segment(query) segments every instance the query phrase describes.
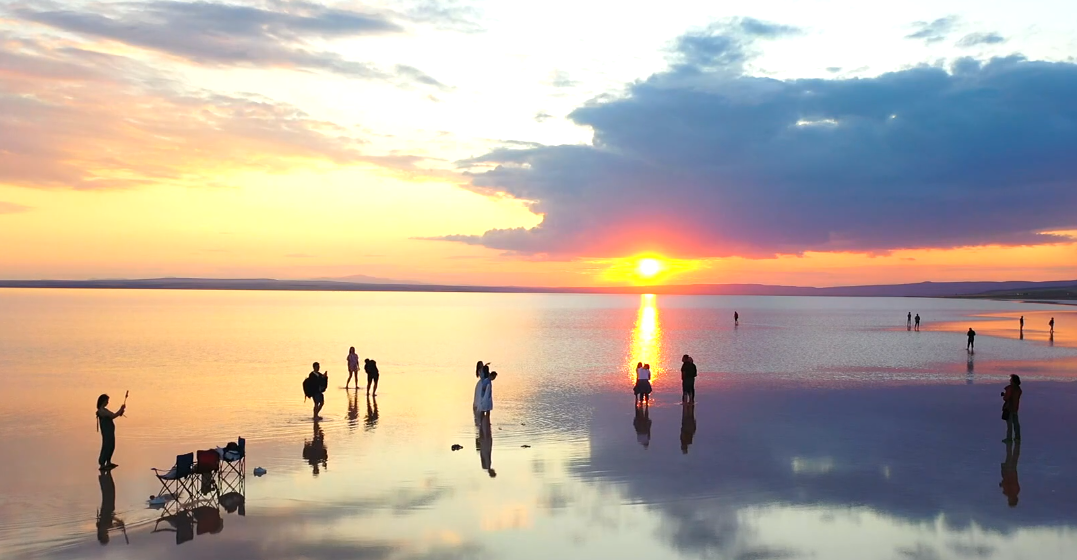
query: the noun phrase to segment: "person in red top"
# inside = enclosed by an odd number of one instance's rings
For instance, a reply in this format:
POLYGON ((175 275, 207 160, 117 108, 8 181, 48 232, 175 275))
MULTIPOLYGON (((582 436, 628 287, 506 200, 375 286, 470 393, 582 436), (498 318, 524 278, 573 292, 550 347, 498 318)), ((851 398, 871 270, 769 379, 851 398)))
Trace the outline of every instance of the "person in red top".
POLYGON ((1003 410, 1005 414, 1007 425, 1007 435, 1003 442, 1010 443, 1015 440, 1020 442, 1021 438, 1021 433, 1019 419, 1019 412, 1020 400, 1022 393, 1020 377, 1015 374, 1010 376, 1010 383, 1001 394, 1004 401, 1003 410))

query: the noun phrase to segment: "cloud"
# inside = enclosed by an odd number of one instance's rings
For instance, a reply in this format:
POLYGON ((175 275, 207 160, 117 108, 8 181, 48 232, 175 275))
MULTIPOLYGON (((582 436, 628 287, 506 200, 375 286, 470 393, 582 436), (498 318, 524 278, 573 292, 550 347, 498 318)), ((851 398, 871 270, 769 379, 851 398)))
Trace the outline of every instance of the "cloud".
POLYGON ((125 57, 91 51, 78 44, 34 41, 0 33, 0 41, 6 45, 0 56, 0 150, 5 162, 0 168, 0 183, 32 187, 89 189, 133 187, 153 183, 216 185, 222 173, 242 169, 280 171, 320 161, 335 164, 367 164, 407 174, 422 173, 416 165, 423 159, 402 154, 376 155, 363 152, 365 140, 352 129, 314 118, 299 108, 255 95, 226 95, 187 87, 166 78, 154 68, 125 57))
POLYGON ((224 67, 286 68, 328 72, 352 78, 387 81, 399 84, 444 87, 439 81, 406 64, 386 69, 368 63, 349 60, 334 52, 321 49, 318 45, 334 40, 403 33, 405 28, 385 15, 333 8, 315 2, 275 0, 266 0, 258 6, 251 6, 199 1, 129 2, 94 4, 82 11, 49 2, 16 5, 12 11, 17 17, 85 37, 110 40, 176 57, 196 65, 224 67))
POLYGON ((903 248, 940 248, 994 244, 1027 245, 1069 241, 1068 237, 1043 233, 1077 228, 1077 125, 1077 65, 1006 58, 983 61, 961 58, 949 68, 917 67, 868 78, 769 79, 741 73, 754 45, 739 31, 731 36, 694 34, 678 42, 680 51, 668 70, 629 86, 623 96, 601 99, 575 109, 568 118, 594 131, 592 144, 505 148, 459 163, 469 170, 472 191, 524 200, 543 220, 536 228, 495 229, 478 236, 452 234, 441 239, 550 258, 617 257, 648 250, 679 257, 761 257, 817 251, 885 252, 903 248))
POLYGON ((776 39, 802 34, 802 30, 795 27, 771 23, 749 18, 734 18, 717 22, 702 30, 688 33, 678 38, 674 44, 673 73, 695 74, 701 71, 712 71, 723 69, 739 72, 743 72, 743 64, 754 55, 753 44, 761 40, 776 39))
POLYGON ((20 213, 28 211, 32 208, 30 207, 14 203, 0 201, 0 215, 20 213))
POLYGON ((556 70, 551 73, 547 83, 556 88, 567 88, 574 87, 580 83, 578 81, 571 79, 570 75, 565 71, 561 70, 556 70))
POLYGON ((930 22, 919 21, 912 25, 917 30, 906 36, 907 39, 922 40, 929 44, 937 43, 945 39, 954 29, 959 21, 959 17, 951 15, 936 19, 930 22))
POLYGON ((1005 42, 1006 38, 995 32, 978 32, 972 33, 965 36, 957 42, 957 46, 967 48, 982 45, 987 45, 1000 44, 1005 42))
POLYGON ((479 22, 480 12, 476 7, 465 1, 455 0, 416 0, 404 8, 404 12, 409 20, 434 25, 436 28, 467 33, 477 33, 484 30, 479 22))

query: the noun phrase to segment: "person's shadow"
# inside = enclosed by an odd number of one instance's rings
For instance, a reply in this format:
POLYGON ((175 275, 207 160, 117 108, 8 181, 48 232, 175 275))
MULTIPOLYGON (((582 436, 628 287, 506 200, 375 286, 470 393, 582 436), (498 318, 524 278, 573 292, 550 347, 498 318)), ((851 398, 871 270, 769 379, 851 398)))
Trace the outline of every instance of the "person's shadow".
POLYGON ((694 437, 696 430, 696 421, 694 411, 694 403, 686 403, 682 406, 681 441, 681 450, 683 454, 687 454, 690 446, 693 442, 694 437))
POLYGON ((313 439, 304 442, 302 456, 312 467, 312 473, 316 478, 320 473, 320 468, 323 467, 327 470, 327 465, 328 455, 324 440, 324 432, 320 426, 319 422, 315 421, 313 425, 313 439))
POLYGON ((1001 465, 1001 475, 1002 479, 999 485, 1007 499, 1009 507, 1016 507, 1018 503, 1020 488, 1017 470, 1021 447, 1020 441, 1015 442, 1006 443, 1006 456, 1005 460, 1001 465))
POLYGON ((481 468, 486 471, 491 478, 497 477, 497 473, 492 467, 492 428, 489 416, 483 415, 480 421, 479 428, 479 437, 477 441, 479 450, 481 468))
POLYGON ((649 447, 652 422, 649 418, 649 404, 644 404, 635 406, 634 428, 637 435, 637 441, 646 449, 649 447))
POLYGON ((353 431, 357 428, 359 416, 358 395, 358 388, 354 392, 348 391, 348 397, 349 401, 348 406, 348 420, 349 430, 353 431))
POLYGON ((378 404, 377 403, 376 397, 372 397, 368 396, 366 403, 365 430, 368 431, 373 431, 377 426, 379 418, 378 404))
POLYGON ((107 471, 98 476, 101 493, 101 504, 97 516, 97 539, 101 545, 107 545, 110 541, 109 530, 116 528, 122 531, 126 542, 128 542, 124 523, 115 513, 115 500, 116 488, 111 472, 107 471))

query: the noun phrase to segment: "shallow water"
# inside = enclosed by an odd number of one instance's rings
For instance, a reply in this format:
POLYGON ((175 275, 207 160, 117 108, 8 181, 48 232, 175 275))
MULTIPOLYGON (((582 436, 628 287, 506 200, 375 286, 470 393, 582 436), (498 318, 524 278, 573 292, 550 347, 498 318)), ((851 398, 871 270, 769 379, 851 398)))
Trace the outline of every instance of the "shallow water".
POLYGON ((560 295, 0 290, 0 444, 9 454, 0 471, 0 555, 4 558, 551 558, 966 558, 1068 558, 1077 544, 1076 412, 1076 350, 1065 326, 1077 324, 1073 308, 984 301, 863 298, 711 297, 560 295), (162 512, 146 508, 145 499, 160 488, 149 467, 170 467, 178 453, 221 445, 241 435, 248 439, 245 515, 223 512, 224 526, 177 545, 176 533, 151 532, 162 512), (97 515, 102 500, 92 402, 103 391, 117 404, 130 389, 128 416, 118 421, 116 509, 126 531, 112 529, 107 547, 97 543, 97 515), (1002 444, 998 392, 1014 371, 1026 378, 1022 414, 1025 439, 1017 457, 1002 444), (470 408, 474 362, 482 356, 499 371, 490 439, 479 440, 470 408), (376 400, 344 389, 344 358, 350 345, 377 361, 383 376, 376 400), (314 424, 299 385, 316 359, 332 376, 321 423, 314 424), (655 370, 655 402, 638 418, 630 393, 636 361, 649 361, 655 370), (700 369, 697 406, 686 409, 679 404, 679 356, 692 353, 700 369), (1015 508, 1000 487, 1002 462, 1019 471, 1020 491, 1015 508), (976 354, 967 354, 963 332, 971 324, 978 332, 976 354), (1023 340, 1004 322, 1023 314, 1028 322, 1023 340), (1031 318, 1057 317, 1054 341, 1031 318), (922 331, 905 330, 906 311, 922 315, 922 331), (269 470, 263 478, 249 474, 256 465, 269 470), (733 309, 741 313, 741 326, 732 327, 733 309))

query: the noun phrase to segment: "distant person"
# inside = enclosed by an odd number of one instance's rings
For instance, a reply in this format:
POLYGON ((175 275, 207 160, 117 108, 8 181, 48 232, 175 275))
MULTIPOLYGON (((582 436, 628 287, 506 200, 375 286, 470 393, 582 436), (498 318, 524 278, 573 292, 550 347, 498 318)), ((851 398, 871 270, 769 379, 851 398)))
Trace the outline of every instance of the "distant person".
POLYGON ((920 324, 921 320, 919 314, 916 314, 914 324, 914 329, 918 332, 920 328, 920 324))
POLYGON ((907 328, 911 328, 912 326, 912 314, 910 310, 907 315, 907 328))
POLYGON ((1050 333, 1052 333, 1053 335, 1055 324, 1055 319, 1052 317, 1049 322, 1050 333))
POLYGON ((680 436, 682 454, 687 454, 689 447, 693 442, 694 437, 696 430, 696 422, 694 412, 694 403, 687 403, 682 409, 681 438, 680 436))
POLYGON ((645 365, 641 363, 637 363, 637 380, 634 387, 634 391, 639 403, 649 402, 649 396, 653 390, 650 382, 651 376, 651 372, 649 364, 645 365))
POLYGON ((479 414, 478 410, 481 398, 482 390, 482 380, 489 372, 489 366, 480 360, 476 365, 476 370, 475 374, 477 379, 474 390, 473 405, 473 413, 477 424, 479 420, 479 414))
POLYGON ((971 352, 974 351, 974 341, 976 334, 974 330, 970 327, 967 333, 967 350, 971 352))
POLYGON ((364 370, 367 376, 367 395, 371 395, 373 389, 373 396, 376 396, 380 375, 377 365, 375 360, 369 359, 364 359, 364 370))
POLYGON ((1020 441, 1015 444, 1006 444, 1006 459, 1001 465, 1001 475, 1002 479, 999 485, 1002 489, 1002 493, 1006 496, 1009 507, 1016 507, 1018 503, 1018 497, 1020 490, 1017 468, 1020 454, 1020 441))
POLYGON ((738 326, 739 324, 739 314, 736 310, 734 313, 734 318, 735 326, 738 326))
POLYGON ((1025 324, 1024 316, 1022 315, 1019 320, 1019 327, 1023 332, 1024 322, 1025 324))
POLYGON ((1022 395, 1021 382, 1019 375, 1014 374, 1010 376, 1010 383, 1001 394, 1004 401, 1003 406, 1003 417, 1006 421, 1007 425, 1007 434, 1003 442, 1008 443, 1015 441, 1020 442, 1021 438, 1021 432, 1019 420, 1019 414, 1020 400, 1022 395))
POLYGON ((682 358, 681 374, 682 380, 682 403, 694 403, 695 395, 695 390, 694 383, 698 374, 696 366, 693 359, 689 355, 685 354, 682 358))
POLYGON ((305 398, 310 398, 314 401, 313 414, 314 420, 322 420, 319 414, 324 404, 324 393, 327 389, 328 385, 328 371, 324 372, 320 372, 320 365, 317 361, 312 364, 312 371, 303 382, 303 389, 305 398))
POLYGON ((356 389, 360 388, 359 383, 360 379, 359 374, 359 358, 354 347, 350 347, 348 356, 347 357, 348 379, 346 383, 346 388, 348 388, 354 374, 356 385, 356 389))
POLYGON ((490 372, 480 380, 481 388, 480 400, 478 410, 482 418, 488 419, 493 408, 492 382, 496 380, 497 372, 490 372))
POLYGON ((111 462, 116 447, 114 418, 124 415, 126 404, 122 405, 115 413, 108 410, 109 397, 106 393, 98 396, 96 409, 97 429, 103 439, 98 461, 100 471, 105 472, 119 466, 111 462))
POLYGON ((637 440, 646 450, 649 446, 651 431, 651 421, 649 418, 649 407, 640 407, 636 406, 635 415, 633 424, 637 435, 637 440))

